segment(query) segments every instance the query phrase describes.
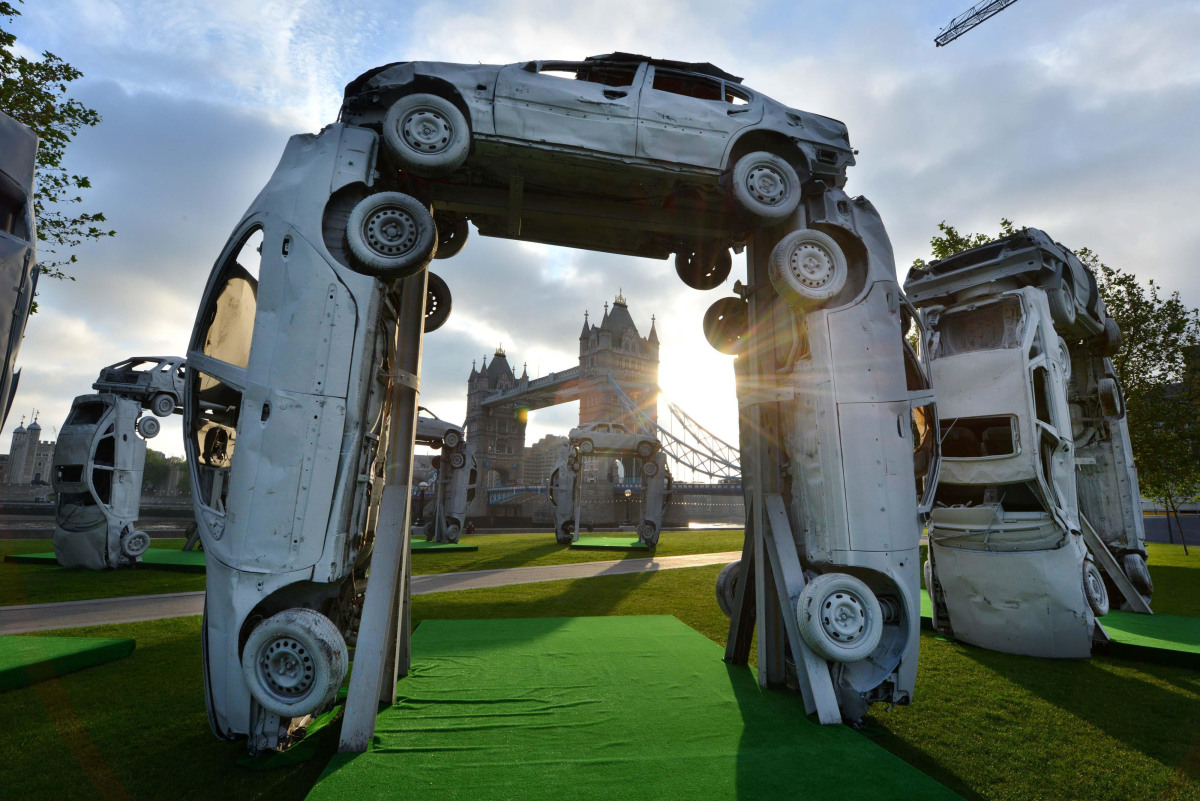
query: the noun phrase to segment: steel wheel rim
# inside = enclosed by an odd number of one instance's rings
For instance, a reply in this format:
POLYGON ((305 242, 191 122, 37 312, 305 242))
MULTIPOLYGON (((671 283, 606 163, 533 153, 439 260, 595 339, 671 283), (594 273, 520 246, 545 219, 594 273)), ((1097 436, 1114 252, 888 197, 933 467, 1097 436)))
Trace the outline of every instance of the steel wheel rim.
POLYGON ((800 284, 811 290, 819 290, 830 284, 835 278, 837 270, 833 257, 826 249, 814 243, 804 242, 795 247, 791 254, 790 263, 791 271, 800 284))
POLYGON ((426 154, 435 154, 445 150, 449 145, 453 131, 449 123, 440 113, 428 108, 421 108, 411 111, 401 122, 401 133, 406 144, 414 150, 426 154))
POLYGON ((297 639, 286 636, 272 638, 260 648, 257 663, 262 684, 278 699, 287 702, 295 701, 307 695, 315 684, 315 665, 307 647, 297 639))
POLYGON ((857 597, 849 592, 841 591, 828 596, 822 605, 821 618, 822 628, 834 643, 849 645, 863 635, 867 624, 865 608, 857 597))
POLYGON ((787 183, 783 175, 771 166, 763 164, 754 167, 749 171, 746 181, 746 187, 750 194, 759 202, 769 206, 775 206, 781 204, 787 195, 787 183))
POLYGON ((382 256, 391 257, 398 257, 413 249, 418 239, 418 228, 416 220, 406 210, 393 206, 389 206, 377 210, 370 215, 363 224, 364 239, 372 250, 382 256))

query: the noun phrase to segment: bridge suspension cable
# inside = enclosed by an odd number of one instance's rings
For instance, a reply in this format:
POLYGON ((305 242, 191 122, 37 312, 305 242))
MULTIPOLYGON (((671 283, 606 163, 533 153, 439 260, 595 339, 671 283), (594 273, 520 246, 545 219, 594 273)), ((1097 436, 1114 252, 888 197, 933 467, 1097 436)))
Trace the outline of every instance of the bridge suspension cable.
MULTIPOLYGON (((633 420, 640 433, 657 436, 668 457, 694 475, 701 475, 724 482, 735 482, 741 480, 740 453, 738 448, 716 436, 678 406, 668 400, 667 405, 670 412, 669 427, 665 427, 653 419, 630 398, 610 374, 608 380, 624 410, 633 420)), ((660 394, 662 388, 654 387, 660 394)))

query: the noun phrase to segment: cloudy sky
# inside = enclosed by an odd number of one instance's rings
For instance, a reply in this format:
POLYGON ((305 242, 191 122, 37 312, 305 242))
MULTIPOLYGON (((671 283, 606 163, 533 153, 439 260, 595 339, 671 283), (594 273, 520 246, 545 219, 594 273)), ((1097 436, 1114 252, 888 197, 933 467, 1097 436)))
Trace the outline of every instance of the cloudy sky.
MULTIPOLYGON (((581 57, 616 50, 716 64, 781 103, 844 120, 859 154, 847 190, 871 198, 886 221, 901 267, 924 255, 941 219, 965 229, 995 231, 1001 216, 1045 229, 1070 247, 1089 246, 1111 264, 1131 269, 1200 305, 1200 226, 1195 223, 1200 165, 1200 2, 1023 0, 946 48, 934 48, 933 36, 971 1, 863 0, 857 3, 642 0, 579 4, 535 0, 352 3, 327 0, 34 0, 12 27, 26 53, 51 50, 85 72, 71 92, 105 118, 70 146, 68 168, 93 179, 85 208, 104 212, 118 236, 80 249, 75 283, 45 282, 20 355, 24 373, 8 428, 35 407, 50 437, 76 394, 86 392, 100 367, 134 354, 183 354, 208 270, 232 228, 272 172, 289 134, 316 130, 335 118, 344 84, 373 65, 413 59, 493 63, 581 57)), ((583 313, 599 314, 620 288, 643 335, 656 314, 662 346, 661 383, 667 396, 731 440, 736 432, 730 360, 707 348, 699 317, 745 270, 740 258, 724 291, 696 292, 679 283, 670 264, 488 239, 475 235, 460 256, 433 265, 452 287, 455 311, 445 327, 427 338, 423 402, 447 420, 462 420, 470 365, 503 343, 511 361, 534 376, 574 365, 583 313)), ((570 427, 577 410, 567 407, 532 414, 529 440, 570 427)), ((176 421, 152 445, 174 455, 183 451, 176 421)))

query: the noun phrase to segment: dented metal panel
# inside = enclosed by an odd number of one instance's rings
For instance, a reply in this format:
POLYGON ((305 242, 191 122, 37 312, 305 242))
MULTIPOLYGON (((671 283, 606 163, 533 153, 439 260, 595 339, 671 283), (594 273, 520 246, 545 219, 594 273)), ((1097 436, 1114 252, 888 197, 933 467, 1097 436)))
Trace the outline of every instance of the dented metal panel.
POLYGON ((0 296, 0 351, 0 426, 6 418, 19 381, 16 361, 33 300, 38 274, 36 251, 37 236, 33 202, 35 164, 38 138, 31 129, 0 111, 0 284, 4 289, 0 296))

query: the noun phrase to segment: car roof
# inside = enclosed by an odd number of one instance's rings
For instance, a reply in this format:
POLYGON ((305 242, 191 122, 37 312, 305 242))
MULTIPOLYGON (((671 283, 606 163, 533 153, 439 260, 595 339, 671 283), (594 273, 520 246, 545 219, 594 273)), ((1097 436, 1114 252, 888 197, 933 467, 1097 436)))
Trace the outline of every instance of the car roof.
POLYGON ((641 55, 619 52, 587 57, 584 62, 625 63, 644 63, 710 76, 734 83, 741 84, 743 78, 731 74, 707 62, 686 62, 662 59, 657 59, 641 55))

